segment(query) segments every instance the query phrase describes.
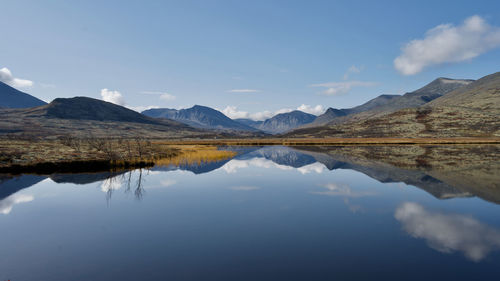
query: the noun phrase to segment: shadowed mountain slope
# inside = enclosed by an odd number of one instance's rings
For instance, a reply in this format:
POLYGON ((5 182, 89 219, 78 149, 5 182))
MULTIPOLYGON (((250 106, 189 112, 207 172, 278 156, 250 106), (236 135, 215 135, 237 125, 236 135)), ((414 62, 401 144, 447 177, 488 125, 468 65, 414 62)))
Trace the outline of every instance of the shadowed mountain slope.
POLYGON ((164 118, 173 120, 184 123, 197 128, 221 130, 248 131, 258 131, 255 128, 238 122, 229 118, 221 112, 206 106, 195 105, 191 108, 178 110, 172 109, 152 109, 141 112, 145 115, 155 118, 164 118))
POLYGON ((47 105, 26 109, 0 109, 3 118, 0 121, 0 134, 25 135, 44 137, 53 137, 70 134, 76 136, 87 137, 91 134, 97 137, 133 137, 137 136, 150 137, 160 137, 173 138, 193 136, 210 137, 215 134, 193 128, 189 126, 172 120, 151 118, 124 107, 100 100, 84 97, 76 97, 74 98, 59 98, 47 105))
POLYGON ((268 133, 275 134, 286 132, 301 126, 312 122, 316 119, 315 115, 310 114, 300 111, 296 110, 291 112, 279 114, 271 118, 264 121, 258 128, 263 131, 268 133))
POLYGON ((45 102, 33 96, 26 93, 20 91, 0 81, 0 108, 27 108, 39 106, 47 104, 45 102))

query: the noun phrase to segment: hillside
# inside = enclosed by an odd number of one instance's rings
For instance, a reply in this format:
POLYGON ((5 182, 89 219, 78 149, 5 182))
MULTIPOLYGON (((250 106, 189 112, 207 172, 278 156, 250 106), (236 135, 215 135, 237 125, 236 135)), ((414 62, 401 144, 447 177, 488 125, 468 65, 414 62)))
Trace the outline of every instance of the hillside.
POLYGON ((164 119, 160 120, 148 117, 127 108, 100 100, 84 97, 66 98, 58 98, 49 104, 33 108, 23 109, 0 109, 2 116, 0 120, 0 137, 8 135, 12 136, 53 138, 63 135, 73 135, 86 138, 90 135, 101 137, 162 137, 171 138, 199 136, 211 136, 215 134, 196 129, 175 121, 164 119))
POLYGON ((473 80, 463 79, 458 79, 442 78, 442 77, 434 80, 430 83, 419 89, 402 95, 382 95, 375 98, 362 105, 349 109, 345 109, 346 115, 331 119, 329 122, 325 122, 315 125, 330 125, 346 123, 364 120, 378 116, 386 115, 402 109, 419 107, 454 90, 467 85, 474 81, 473 80))
POLYGON ((323 114, 318 116, 315 121, 309 124, 303 126, 304 128, 308 127, 312 127, 321 126, 340 118, 340 117, 344 117, 349 115, 367 111, 376 108, 381 107, 389 102, 394 99, 401 97, 400 95, 381 95, 363 104, 355 107, 344 109, 338 109, 330 108, 323 114))
POLYGON ((141 112, 143 114, 155 118, 164 118, 174 120, 191 126, 197 128, 217 130, 248 131, 257 131, 257 129, 233 120, 228 117, 221 112, 205 106, 196 105, 190 108, 178 110, 172 109, 152 109, 141 112))
POLYGON ((20 91, 0 81, 0 108, 27 108, 39 106, 47 104, 45 102, 33 96, 26 93, 20 91))
MULTIPOLYGON (((112 121, 123 122, 145 123, 152 124, 162 124, 160 121, 146 116, 124 107, 111 103, 96 99, 85 97, 76 97, 72 98, 57 98, 49 104, 26 111, 29 116, 44 116, 48 118, 73 119, 80 120, 112 121)), ((180 125, 172 122, 171 124, 180 125)))
POLYGON ((263 131, 269 133, 273 134, 277 134, 289 131, 300 126, 313 122, 316 118, 316 116, 311 114, 306 113, 301 111, 296 110, 291 112, 279 114, 271 118, 264 121, 258 128, 263 131))
MULTIPOLYGON (((286 135, 288 137, 323 137, 327 136, 334 137, 487 137, 500 136, 500 79, 500 73, 496 73, 472 82, 465 80, 464 85, 437 98, 430 102, 416 108, 407 108, 387 113, 381 113, 358 121, 352 120, 343 124, 330 123, 324 126, 296 130, 286 135)), ((417 95, 412 95, 413 100, 417 95)))

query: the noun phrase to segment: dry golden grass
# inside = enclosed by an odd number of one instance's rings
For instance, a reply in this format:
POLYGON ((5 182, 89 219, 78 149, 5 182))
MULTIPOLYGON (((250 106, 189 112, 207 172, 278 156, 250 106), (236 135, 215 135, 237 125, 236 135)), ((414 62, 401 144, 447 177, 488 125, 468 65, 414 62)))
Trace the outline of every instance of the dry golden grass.
POLYGON ((98 140, 91 141, 78 139, 54 141, 0 140, 0 171, 9 172, 20 172, 27 171, 34 172, 41 170, 48 172, 62 170, 80 169, 90 170, 94 169, 101 170, 120 168, 142 167, 155 165, 188 164, 217 161, 235 156, 235 152, 218 150, 216 146, 196 145, 174 145, 160 141, 153 142, 148 140, 120 140, 104 139, 97 145, 98 140))
POLYGON ((206 163, 218 161, 228 159, 233 157, 237 154, 234 151, 220 150, 215 146, 197 145, 178 145, 171 147, 180 151, 180 152, 177 156, 166 158, 158 159, 154 161, 156 165, 168 166, 169 165, 196 164, 206 163))

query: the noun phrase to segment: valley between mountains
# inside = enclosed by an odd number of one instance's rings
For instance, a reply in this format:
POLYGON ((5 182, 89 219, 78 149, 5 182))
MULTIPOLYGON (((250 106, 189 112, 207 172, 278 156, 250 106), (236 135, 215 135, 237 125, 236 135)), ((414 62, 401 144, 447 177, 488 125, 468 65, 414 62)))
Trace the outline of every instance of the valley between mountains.
POLYGON ((29 165, 46 161, 59 162, 96 160, 115 163, 124 166, 144 165, 164 155, 158 147, 183 144, 236 145, 328 145, 425 144, 481 143, 500 144, 500 71, 477 80, 463 79, 438 78, 421 88, 402 95, 381 95, 353 108, 329 108, 322 114, 317 116, 297 110, 276 115, 266 120, 232 119, 215 109, 199 105, 184 109, 157 108, 144 111, 140 113, 122 106, 88 97, 58 98, 48 103, 0 82, 0 155, 0 166, 5 167, 29 165), (87 155, 93 155, 92 159, 82 158, 82 147, 87 155), (126 154, 123 150, 124 141, 131 149, 126 154), (38 151, 36 159, 29 155, 32 151, 38 151), (32 148, 32 144, 37 144, 39 148, 32 148), (150 146, 153 139, 156 146, 150 146), (61 156, 54 159, 53 154, 61 156), (123 151, 114 153, 109 151, 123 151))

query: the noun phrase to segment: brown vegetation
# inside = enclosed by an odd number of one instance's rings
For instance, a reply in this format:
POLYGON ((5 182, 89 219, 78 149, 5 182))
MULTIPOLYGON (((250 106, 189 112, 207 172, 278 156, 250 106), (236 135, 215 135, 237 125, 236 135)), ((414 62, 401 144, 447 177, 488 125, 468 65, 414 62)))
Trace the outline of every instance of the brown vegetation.
POLYGON ((121 168, 135 168, 152 166, 156 164, 163 165, 187 163, 195 163, 215 161, 232 157, 236 153, 229 151, 218 150, 216 146, 176 145, 163 141, 153 141, 139 137, 131 139, 117 139, 89 137, 82 139, 66 135, 56 141, 40 140, 0 140, 0 172, 10 172, 14 173, 29 172, 50 173, 54 172, 89 171, 103 171, 121 168))

